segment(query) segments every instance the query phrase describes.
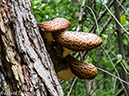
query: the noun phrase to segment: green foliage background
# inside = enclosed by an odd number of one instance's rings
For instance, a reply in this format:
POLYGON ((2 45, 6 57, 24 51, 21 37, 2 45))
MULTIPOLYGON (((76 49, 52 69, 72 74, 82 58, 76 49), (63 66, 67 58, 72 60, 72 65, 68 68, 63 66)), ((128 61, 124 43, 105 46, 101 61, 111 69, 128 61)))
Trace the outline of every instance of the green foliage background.
MULTIPOLYGON (((82 4, 82 0, 78 0, 79 4, 75 4, 75 2, 71 0, 31 0, 32 5, 32 9, 37 22, 42 22, 51 20, 57 17, 62 17, 67 19, 71 22, 72 26, 68 29, 66 30, 75 31, 78 23, 78 18, 75 14, 76 12, 80 12, 81 4, 82 4)), ((117 42, 117 33, 115 32, 111 39, 110 39, 108 44, 104 51, 99 47, 93 50, 88 53, 88 58, 85 58, 84 62, 85 61, 89 62, 95 65, 96 66, 101 68, 112 73, 112 74, 116 75, 116 72, 115 72, 111 62, 113 62, 119 73, 121 76, 121 67, 117 65, 119 62, 123 62, 124 66, 129 70, 129 68, 128 61, 127 62, 123 60, 122 59, 121 54, 119 54, 119 50, 117 42), (98 65, 97 63, 99 59, 99 57, 102 52, 102 56, 98 65), (111 59, 109 59, 106 53, 107 52, 111 59), (114 53, 116 56, 116 57, 113 55, 114 53)), ((95 79, 95 85, 92 89, 91 87, 91 91, 94 91, 95 89, 95 93, 97 93, 101 96, 114 96, 122 87, 119 80, 117 80, 117 84, 115 86, 115 90, 113 90, 115 81, 116 79, 113 77, 101 71, 99 71, 97 76, 95 79)), ((89 6, 94 9, 93 11, 95 14, 96 18, 97 18, 104 12, 105 8, 100 0, 97 0, 95 4, 94 1, 95 0, 86 0, 86 2, 83 14, 81 29, 81 31, 86 32, 88 33, 91 29, 92 27, 95 23, 94 17, 92 13, 86 6, 89 6)), ((79 96, 79 94, 81 94, 80 96, 86 96, 84 80, 78 79, 75 84, 73 88, 73 90, 70 96, 79 96)), ((101 35, 100 35, 103 41, 102 47, 103 45, 104 47, 107 43, 115 27, 115 22, 113 19, 111 22, 101 35)), ((128 45, 129 40, 129 36, 125 34, 123 34, 123 40, 125 47, 125 53, 127 57, 127 59, 129 59, 129 43, 128 45)), ((105 23, 106 23, 109 16, 111 16, 108 12, 101 20, 98 24, 99 25, 98 29, 95 30, 95 34, 98 34, 102 28, 105 23)), ((121 23, 127 30, 129 27, 129 23, 126 12, 125 13, 121 15, 121 23)), ((62 86, 62 87, 64 90, 71 84, 72 80, 63 83, 62 86)), ((64 91, 65 96, 69 91, 71 89, 67 89, 69 90, 64 91)), ((90 94, 90 96, 99 96, 96 94, 90 94)), ((106 2, 107 6, 109 4, 111 0, 107 1, 109 2, 106 2)), ((113 12, 114 10, 112 7, 110 11, 113 12)), ((124 95, 125 94, 121 95, 124 96, 124 95)))

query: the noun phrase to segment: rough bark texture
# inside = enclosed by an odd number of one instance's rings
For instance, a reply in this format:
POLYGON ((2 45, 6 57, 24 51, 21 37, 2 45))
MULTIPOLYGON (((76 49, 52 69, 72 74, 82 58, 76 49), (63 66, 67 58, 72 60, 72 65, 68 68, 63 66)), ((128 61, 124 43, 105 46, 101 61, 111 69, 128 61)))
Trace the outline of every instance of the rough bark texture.
MULTIPOLYGON (((125 50, 124 49, 123 37, 122 36, 121 28, 120 25, 118 23, 116 23, 116 28, 117 28, 117 36, 118 36, 118 46, 119 46, 119 53, 121 54, 124 60, 126 60, 125 50)), ((115 10, 115 15, 117 19, 120 22, 120 9, 119 9, 119 4, 118 4, 117 0, 114 0, 114 10, 115 10)), ((123 75, 123 78, 125 81, 129 82, 129 76, 126 73, 124 69, 122 69, 122 71, 123 73, 122 74, 123 75)), ((127 96, 129 95, 129 91, 128 90, 129 90, 129 86, 127 84, 124 84, 126 90, 127 90, 127 94, 126 94, 127 96), (127 94, 128 94, 128 95, 127 94)), ((123 68, 123 67, 122 68, 123 68)))
POLYGON ((25 95, 29 95, 34 96, 32 95, 41 96, 39 95, 48 96, 63 96, 63 92, 61 87, 55 74, 53 64, 48 53, 46 49, 42 38, 39 32, 35 19, 31 10, 31 4, 29 0, 0 0, 0 34, 1 43, 0 41, 1 46, 0 47, 0 80, 0 85, 3 85, 0 89, 1 94, 3 94, 7 95, 7 93, 11 95, 14 94, 20 94, 24 96, 25 95))

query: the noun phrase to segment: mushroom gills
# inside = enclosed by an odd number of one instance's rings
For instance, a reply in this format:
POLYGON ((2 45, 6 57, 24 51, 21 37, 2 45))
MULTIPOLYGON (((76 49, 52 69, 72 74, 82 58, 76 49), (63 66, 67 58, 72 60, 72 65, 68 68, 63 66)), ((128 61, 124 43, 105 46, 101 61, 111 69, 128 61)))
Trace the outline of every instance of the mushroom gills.
POLYGON ((57 73, 57 75, 58 79, 59 79, 63 80, 68 81, 74 77, 76 76, 72 73, 72 72, 69 66, 66 70, 62 70, 57 73))
POLYGON ((46 32, 42 33, 42 34, 45 40, 46 38, 47 42, 51 42, 54 40, 52 34, 53 33, 49 33, 46 32))
POLYGON ((69 55, 72 51, 72 50, 67 49, 69 48, 63 47, 63 51, 64 49, 63 54, 63 58, 64 58, 69 55))
POLYGON ((62 46, 74 51, 81 51, 90 50, 99 46, 102 44, 102 39, 98 36, 94 34, 90 33, 71 31, 61 30, 63 31, 59 31, 57 32, 52 34, 54 39, 55 39, 56 42, 62 46))
POLYGON ((92 64, 90 63, 85 62, 85 63, 78 60, 72 56, 69 55, 67 58, 68 58, 70 62, 69 65, 71 70, 75 75, 81 79, 92 79, 96 77, 98 72, 97 68, 92 64))

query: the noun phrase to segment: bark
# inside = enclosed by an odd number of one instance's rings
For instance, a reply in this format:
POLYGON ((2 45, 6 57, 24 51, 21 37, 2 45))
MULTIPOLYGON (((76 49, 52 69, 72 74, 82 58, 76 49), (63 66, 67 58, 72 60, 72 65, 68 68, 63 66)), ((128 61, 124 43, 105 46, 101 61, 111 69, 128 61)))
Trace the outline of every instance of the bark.
MULTIPOLYGON (((126 57, 124 47, 123 39, 120 25, 117 23, 116 24, 117 32, 118 40, 119 52, 122 56, 125 61, 126 59, 126 57)), ((114 3, 114 5, 115 15, 118 21, 120 22, 120 11, 118 2, 115 0, 114 3)), ((129 77, 126 73, 124 69, 122 69, 122 71, 123 79, 128 82, 129 82, 129 77)), ((129 91, 129 86, 125 84, 124 84, 126 91, 127 89, 127 93, 128 95, 126 96, 129 96, 129 92, 128 89, 129 91)), ((123 67, 122 66, 122 68, 123 68, 123 67)))
POLYGON ((0 0, 0 42, 0 58, 0 85, 2 86, 0 89, 1 95, 5 94, 6 96, 8 92, 8 94, 11 95, 29 95, 34 96, 32 95, 41 96, 39 95, 48 96, 63 96, 63 92, 61 87, 55 74, 53 64, 44 44, 44 42, 39 32, 35 19, 31 10, 31 4, 29 0, 0 0))

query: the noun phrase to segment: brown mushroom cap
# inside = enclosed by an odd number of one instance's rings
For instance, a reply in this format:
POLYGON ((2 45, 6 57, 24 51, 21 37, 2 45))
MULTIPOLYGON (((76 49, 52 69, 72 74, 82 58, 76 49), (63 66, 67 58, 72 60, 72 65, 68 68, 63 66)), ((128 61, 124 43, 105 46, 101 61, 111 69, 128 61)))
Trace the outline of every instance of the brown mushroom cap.
POLYGON ((92 79, 96 77, 98 72, 97 68, 92 64, 88 63, 86 63, 82 62, 71 56, 69 56, 70 61, 69 59, 70 63, 69 64, 71 70, 75 75, 81 79, 92 79))
POLYGON ((44 29, 44 31, 48 32, 52 32, 61 30, 67 28, 71 26, 71 23, 67 20, 63 18, 56 18, 51 21, 43 22, 38 23, 38 25, 39 27, 44 29))
POLYGON ((52 34, 54 39, 55 39, 56 42, 62 46, 67 48, 71 50, 78 51, 90 50, 97 47, 102 44, 102 39, 96 35, 91 33, 80 32, 76 32, 63 30, 63 32, 57 32, 52 34))

